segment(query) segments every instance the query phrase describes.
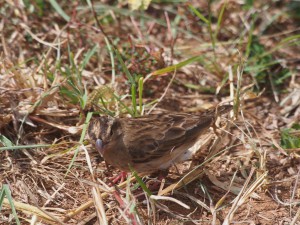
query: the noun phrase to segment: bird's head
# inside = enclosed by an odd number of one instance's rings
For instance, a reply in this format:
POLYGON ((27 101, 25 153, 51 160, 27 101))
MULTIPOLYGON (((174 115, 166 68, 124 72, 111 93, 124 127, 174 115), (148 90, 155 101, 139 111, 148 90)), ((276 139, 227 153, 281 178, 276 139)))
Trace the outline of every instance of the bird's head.
POLYGON ((113 117, 105 116, 101 116, 103 117, 93 118, 90 122, 88 128, 88 133, 87 137, 92 143, 103 157, 104 149, 105 151, 104 146, 111 141, 112 135, 113 137, 113 132, 112 128, 115 119, 113 117))

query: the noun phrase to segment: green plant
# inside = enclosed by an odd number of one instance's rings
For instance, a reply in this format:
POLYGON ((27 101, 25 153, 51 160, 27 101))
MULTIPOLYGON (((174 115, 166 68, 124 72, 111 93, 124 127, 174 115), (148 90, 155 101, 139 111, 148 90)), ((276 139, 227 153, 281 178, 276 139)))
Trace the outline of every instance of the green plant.
POLYGON ((17 215, 16 211, 11 194, 10 190, 8 185, 4 184, 1 189, 0 194, 0 211, 1 213, 3 202, 4 202, 4 198, 6 197, 12 210, 12 212, 17 224, 19 225, 21 224, 17 215))
POLYGON ((279 61, 274 58, 271 53, 268 53, 264 45, 261 44, 257 36, 252 36, 251 42, 249 46, 249 59, 245 71, 251 73, 254 78, 256 82, 256 86, 259 91, 262 87, 266 87, 269 83, 273 87, 277 89, 285 80, 291 76, 291 72, 287 69, 282 67, 279 61))
POLYGON ((300 148, 300 124, 295 124, 289 129, 285 129, 281 131, 281 143, 280 141, 281 146, 285 149, 289 149, 300 148))

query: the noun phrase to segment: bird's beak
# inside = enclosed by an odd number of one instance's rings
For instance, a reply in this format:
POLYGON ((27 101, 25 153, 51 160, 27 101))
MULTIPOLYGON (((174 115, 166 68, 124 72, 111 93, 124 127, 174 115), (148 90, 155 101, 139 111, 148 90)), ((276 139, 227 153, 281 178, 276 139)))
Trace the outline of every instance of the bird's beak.
POLYGON ((103 158, 104 149, 103 148, 103 141, 101 139, 97 139, 95 145, 95 146, 97 150, 100 154, 103 158))

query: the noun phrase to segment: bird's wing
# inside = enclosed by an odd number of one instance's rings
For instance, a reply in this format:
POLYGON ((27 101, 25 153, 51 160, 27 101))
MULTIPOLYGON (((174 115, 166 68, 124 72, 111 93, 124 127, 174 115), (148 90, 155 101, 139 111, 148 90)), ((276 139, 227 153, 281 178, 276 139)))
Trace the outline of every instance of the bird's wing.
POLYGON ((159 114, 157 115, 145 116, 133 119, 125 119, 119 120, 123 130, 123 142, 129 154, 132 158, 132 163, 145 163, 157 158, 163 157, 168 154, 174 149, 185 143, 193 140, 197 137, 210 126, 215 116, 209 115, 201 116, 186 114, 159 114))

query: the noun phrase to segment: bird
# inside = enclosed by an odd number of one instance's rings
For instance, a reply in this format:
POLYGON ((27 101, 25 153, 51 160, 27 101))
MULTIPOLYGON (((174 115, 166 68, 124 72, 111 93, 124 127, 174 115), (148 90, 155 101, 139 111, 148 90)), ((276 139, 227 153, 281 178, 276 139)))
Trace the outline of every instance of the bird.
POLYGON ((148 175, 160 171, 166 170, 172 165, 191 158, 189 150, 197 141, 201 135, 207 131, 214 123, 217 117, 228 112, 232 109, 232 105, 222 105, 196 114, 165 112, 155 114, 151 114, 133 118, 116 118, 109 116, 99 116, 91 119, 87 131, 88 138, 92 144, 98 151, 107 163, 122 171, 129 172, 133 170, 142 175, 148 175))

